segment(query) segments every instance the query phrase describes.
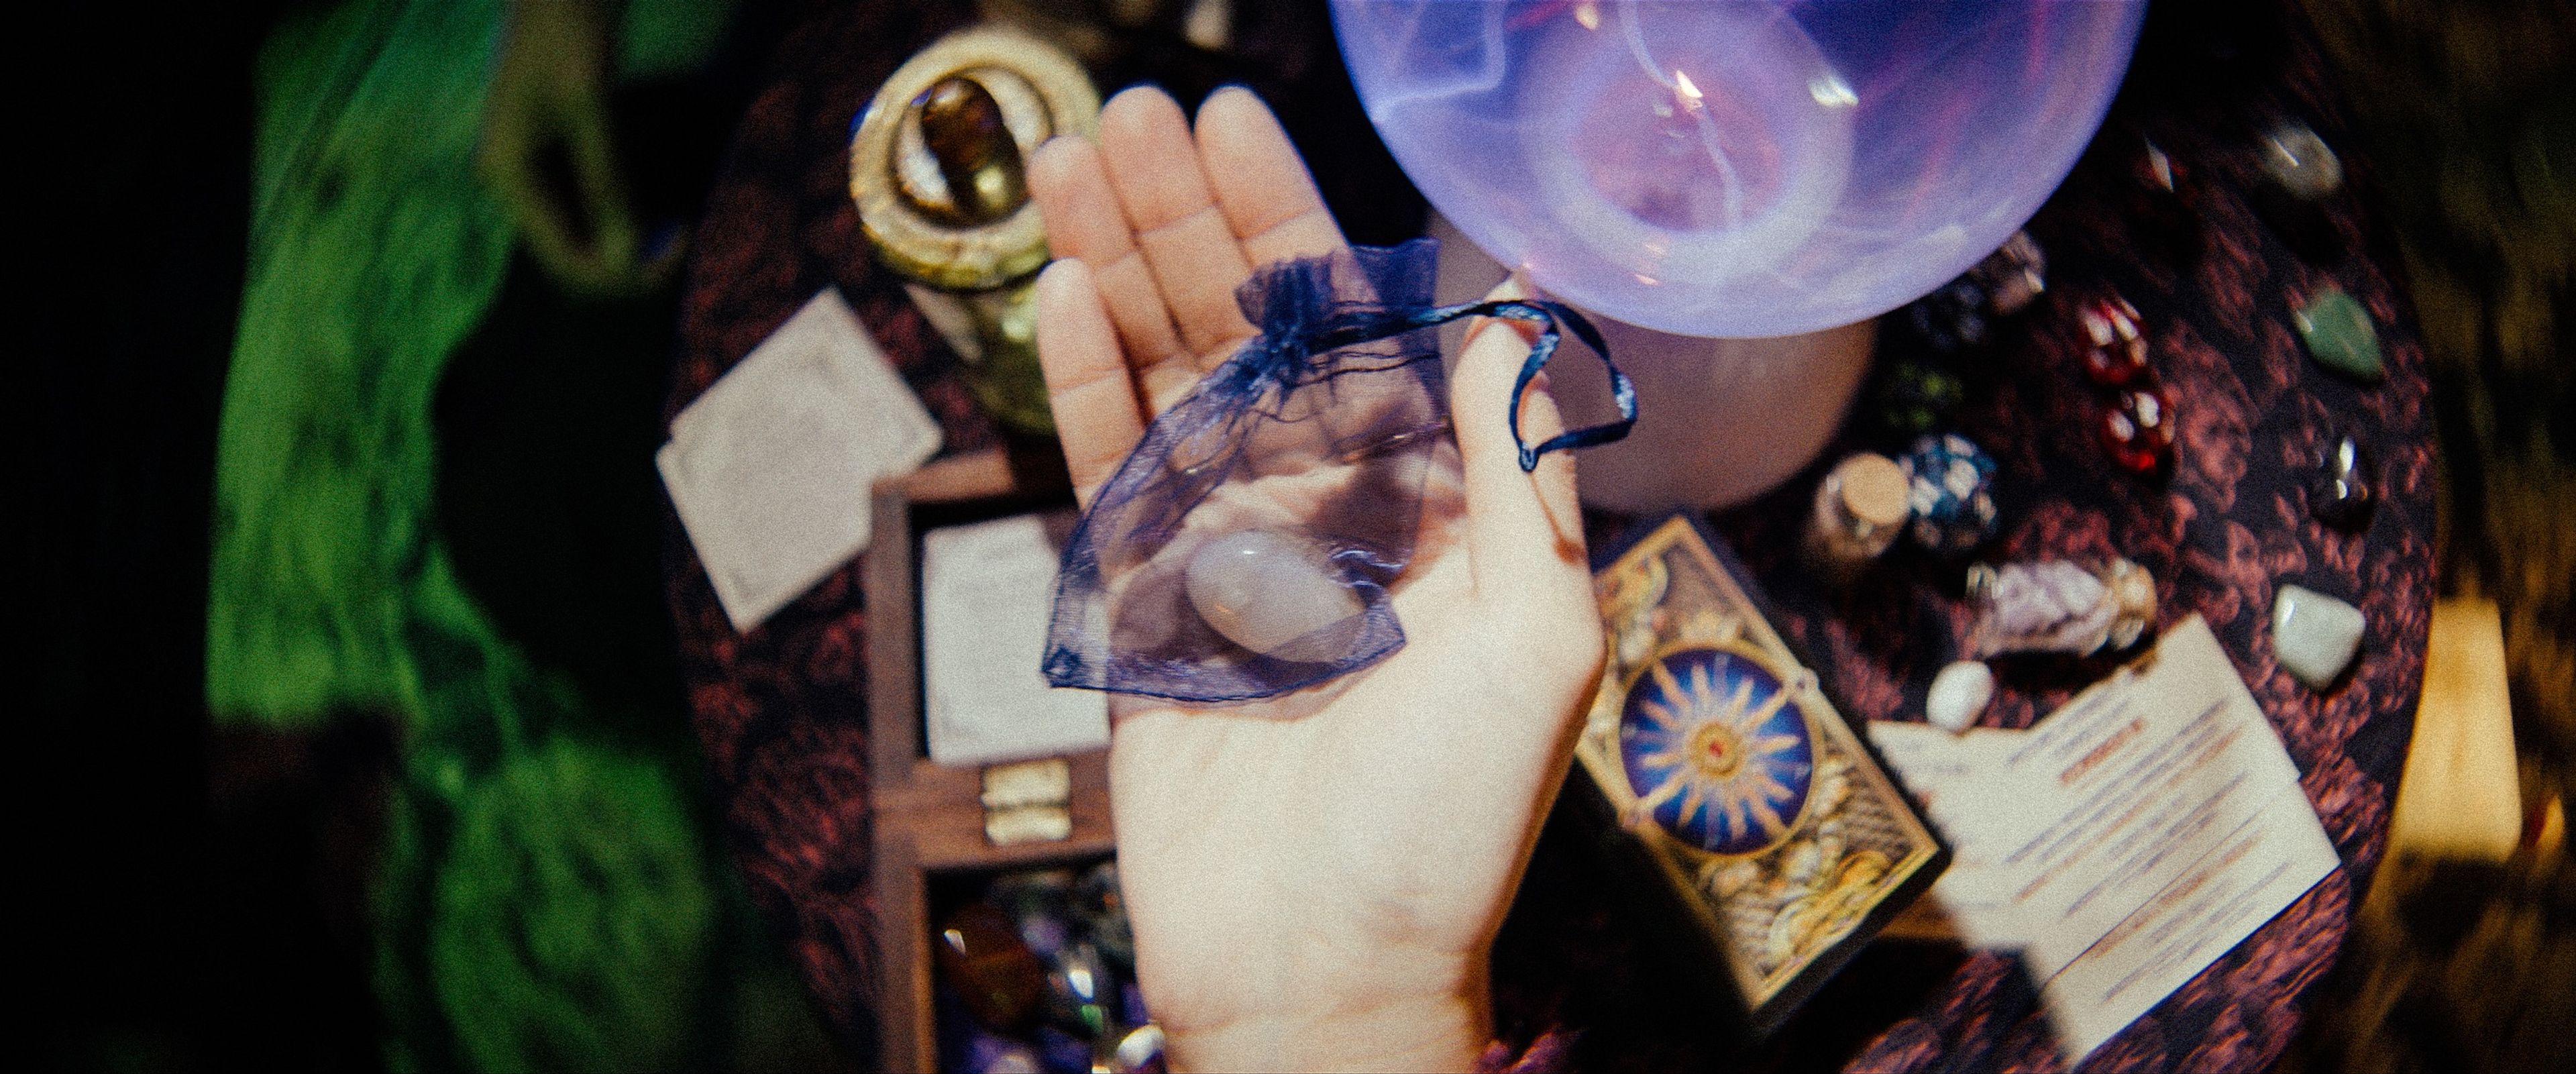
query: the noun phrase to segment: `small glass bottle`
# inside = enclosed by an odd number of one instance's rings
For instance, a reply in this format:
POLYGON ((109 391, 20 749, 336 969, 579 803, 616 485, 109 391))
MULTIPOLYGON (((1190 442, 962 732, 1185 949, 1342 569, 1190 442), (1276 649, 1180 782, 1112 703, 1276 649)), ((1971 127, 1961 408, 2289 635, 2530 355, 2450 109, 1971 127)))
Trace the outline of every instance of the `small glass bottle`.
POLYGON ((1818 486, 1801 547, 1808 568, 1832 587, 1846 587, 1894 543, 1909 517, 1907 475, 1893 459, 1863 451, 1846 457, 1828 472, 1818 486))

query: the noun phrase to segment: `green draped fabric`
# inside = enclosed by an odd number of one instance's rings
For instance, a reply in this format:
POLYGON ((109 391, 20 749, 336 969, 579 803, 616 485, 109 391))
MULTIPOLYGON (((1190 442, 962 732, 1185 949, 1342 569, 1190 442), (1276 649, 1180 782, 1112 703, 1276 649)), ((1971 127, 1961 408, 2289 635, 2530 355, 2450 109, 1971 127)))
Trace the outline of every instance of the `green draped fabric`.
MULTIPOLYGON (((500 0, 353 0, 281 25, 262 54, 248 273, 220 419, 207 643, 207 704, 218 726, 303 731, 348 713, 394 720, 405 752, 375 890, 377 981, 393 1068, 653 1068, 678 1063, 719 914, 716 881, 678 773, 686 761, 602 745, 570 682, 531 664, 460 584, 431 519, 438 453, 430 414, 443 366, 495 302, 515 247, 509 212, 477 178, 474 153, 508 12, 500 0)), ((686 69, 716 39, 724 4, 640 0, 628 9, 618 71, 653 75, 686 69)))

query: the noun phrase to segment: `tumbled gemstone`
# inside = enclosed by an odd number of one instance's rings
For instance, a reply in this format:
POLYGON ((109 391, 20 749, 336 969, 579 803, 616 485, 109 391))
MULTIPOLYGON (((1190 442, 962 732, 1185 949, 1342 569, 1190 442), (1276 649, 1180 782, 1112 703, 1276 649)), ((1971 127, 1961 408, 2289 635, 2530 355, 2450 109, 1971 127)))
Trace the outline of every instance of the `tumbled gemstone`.
POLYGON ((1047 969, 1025 945, 1011 920, 995 907, 973 901, 943 920, 932 945, 938 967, 972 1016, 990 1028, 1007 1031, 1022 1025, 1033 1014, 1047 986, 1047 969))
POLYGON ((1246 650, 1290 661, 1323 662, 1344 654, 1362 625, 1363 601, 1297 543, 1257 529, 1210 538, 1191 556, 1186 569, 1186 589, 1194 607, 1210 628, 1246 650))
POLYGON ((1909 475, 1908 506, 1914 517, 1908 528, 1909 536, 1924 549, 1940 555, 1960 555, 1983 543, 1998 527, 1998 513, 1992 494, 1997 464, 1991 455, 1959 433, 1920 436, 1900 461, 1909 475))
POLYGON ((1966 592, 1975 614, 1968 649, 1981 658, 2016 652, 2054 652, 2085 656, 2106 648, 2127 648, 2154 620, 2159 599, 2151 572, 2122 557, 2096 568, 2062 560, 1970 565, 1966 575, 1966 592))
POLYGON ((1085 874, 1076 890, 1074 905, 1096 946, 1114 964, 1130 972, 1134 969, 1132 932, 1124 906, 1117 863, 1113 860, 1101 864, 1085 874))
POLYGON ((1074 879, 1070 870, 1052 869, 1017 872, 996 879, 984 897, 1011 919, 1025 944, 1042 959, 1050 958, 1074 940, 1079 922, 1073 919, 1074 879))
POLYGON ((2161 386, 2151 384, 2125 389, 2104 409, 2100 427, 2100 440, 2119 466, 2136 474, 2152 474, 2165 467, 2171 460, 2175 437, 2175 417, 2170 393, 2161 386))
POLYGON ((1881 423, 1891 430, 1906 435, 1917 435, 1952 421, 1964 400, 1964 384, 1955 373, 1912 356, 1892 359, 1878 386, 1877 413, 1881 423))
POLYGON ((1042 1074, 1046 1069, 1035 1050, 1025 1043, 979 1030, 968 1029, 963 1039, 962 1055, 954 1057, 959 1069, 979 1074, 1042 1074))
POLYGON ((2337 679, 2354 656, 2366 623, 2363 614, 2350 603, 2286 582, 2278 588, 2272 612, 2273 643, 2277 659, 2283 668, 2312 689, 2323 691, 2337 679))
POLYGON ((1109 1052, 1107 1068, 1114 1074, 1147 1074, 1164 1070, 1165 1035, 1160 1027, 1148 1024, 1134 1029, 1123 1035, 1109 1052))
POLYGON ((2114 388, 2123 387, 2152 377, 2148 346, 2136 309, 2122 297, 2111 295, 2084 302, 2077 311, 2086 346, 2082 353, 2086 375, 2097 385, 2114 388))
POLYGON ((1978 284, 1984 292, 1987 310, 1998 316, 2010 316, 2029 306, 2046 288, 2044 254, 2034 239, 2025 231, 2017 230, 1995 251, 1969 270, 1968 278, 1978 284))
POLYGON ((1980 661, 1964 660, 1948 664, 1936 674, 1926 698, 1925 709, 1928 722, 1952 733, 1962 732, 1975 723, 1990 701, 1995 687, 1995 679, 1990 668, 1980 661))
POLYGON ((2284 122, 2261 137, 2261 156, 2266 177, 2287 192, 2303 199, 2313 200, 2325 197, 2340 189, 2343 175, 2339 158, 2309 126, 2294 120, 2284 122))
POLYGON ((1988 323, 1985 309, 1990 297, 1984 289, 1968 277, 1960 277, 1909 305, 1904 312, 1904 322, 1931 352, 1949 357, 1983 346, 1988 339, 1988 323))
POLYGON ((2258 217, 2295 253, 2309 261, 2327 264, 2339 262, 2348 255, 2346 238, 2322 203, 2343 186, 2343 171, 2338 157, 2312 129, 2295 120, 2285 120, 2258 136, 2258 151, 2267 182, 2248 191, 2249 202, 2258 217))
POLYGON ((2357 300, 2337 287, 2327 285, 2319 289, 2302 308, 2293 313, 2293 322, 2308 353, 2323 366, 2357 380, 2374 383, 2386 375, 2373 319, 2357 300))
POLYGON ((2192 181, 2186 168, 2150 139, 2141 139, 2141 149, 2131 165, 2130 232, 2139 238, 2141 244, 2165 260, 2185 265, 2197 259, 2204 249, 2203 222, 2191 205, 2192 181))
POLYGON ((1088 1071, 1098 1054, 1095 1039, 1065 1031, 1053 1025, 1041 1024, 1035 1034, 1035 1040, 1046 1070, 1053 1072, 1088 1071))
POLYGON ((998 102, 984 86, 968 76, 951 76, 932 85, 914 101, 923 144, 944 181, 944 198, 906 188, 908 197, 924 212, 949 222, 969 226, 990 223, 1011 215, 1028 201, 1021 155, 998 102))
POLYGON ((1077 943, 1061 951, 1046 978, 1047 995, 1046 1010, 1050 1020, 1067 1031, 1094 1040, 1109 1030, 1115 1012, 1123 1005, 1118 990, 1122 987, 1094 946, 1088 943, 1077 943))
POLYGON ((1130 982, 1129 986, 1123 989, 1123 1003, 1121 1009, 1123 1017, 1121 1024, 1128 1026, 1143 1026, 1152 1024, 1153 1018, 1144 1000, 1141 987, 1130 982))
POLYGON ((2375 504, 2375 482, 2367 455, 2355 437, 2337 436, 2323 448, 2315 460, 2308 487, 2310 512, 2326 524, 2347 529, 2357 528, 2367 521, 2375 504))

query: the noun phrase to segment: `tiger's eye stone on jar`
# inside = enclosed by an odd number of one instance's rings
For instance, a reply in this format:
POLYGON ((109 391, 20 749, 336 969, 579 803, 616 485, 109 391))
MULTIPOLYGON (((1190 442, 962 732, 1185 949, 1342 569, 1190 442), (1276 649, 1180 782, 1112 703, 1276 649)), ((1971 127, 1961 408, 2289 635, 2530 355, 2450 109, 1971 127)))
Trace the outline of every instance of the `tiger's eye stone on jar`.
POLYGON ((908 188, 905 193, 917 208, 949 223, 972 226, 994 223, 1014 213, 1028 198, 1021 155, 998 102, 984 86, 972 78, 953 75, 934 84, 915 100, 923 142, 943 179, 946 198, 920 197, 908 188))
POLYGON ((1859 452, 1846 457, 1820 481, 1801 541, 1801 556, 1810 571, 1832 586, 1850 585, 1874 558, 1885 552, 1899 535, 1910 516, 1910 477, 1898 462, 1875 453, 1859 452))

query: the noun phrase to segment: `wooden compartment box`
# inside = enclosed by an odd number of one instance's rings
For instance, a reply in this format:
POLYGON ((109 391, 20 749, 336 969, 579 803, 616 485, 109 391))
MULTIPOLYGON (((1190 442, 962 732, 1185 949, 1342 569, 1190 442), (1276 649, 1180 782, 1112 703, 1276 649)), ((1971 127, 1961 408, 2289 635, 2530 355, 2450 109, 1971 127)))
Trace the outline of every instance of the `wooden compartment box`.
POLYGON ((920 537, 930 529, 1071 505, 1060 458, 995 453, 943 461, 900 483, 881 484, 873 495, 872 539, 861 561, 867 613, 868 721, 874 840, 874 892, 878 907, 877 962, 880 972, 881 1067, 888 1072, 927 1071, 936 1066, 931 937, 933 891, 1008 870, 1055 865, 1086 866, 1111 855, 1112 842, 1105 749, 1062 758, 1069 770, 1070 833, 1061 839, 997 845, 986 833, 985 769, 937 764, 926 753, 920 633, 920 537))

